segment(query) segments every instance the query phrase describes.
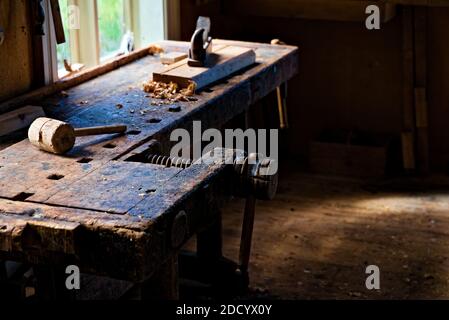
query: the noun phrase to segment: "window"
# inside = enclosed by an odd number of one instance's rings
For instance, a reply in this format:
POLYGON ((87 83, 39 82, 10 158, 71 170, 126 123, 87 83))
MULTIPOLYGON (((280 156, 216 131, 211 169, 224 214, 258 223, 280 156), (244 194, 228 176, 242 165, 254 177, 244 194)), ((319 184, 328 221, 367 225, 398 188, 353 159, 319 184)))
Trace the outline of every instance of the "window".
POLYGON ((57 46, 57 57, 58 77, 62 78, 84 67, 92 67, 108 61, 115 57, 146 46, 155 41, 164 40, 166 32, 165 18, 166 0, 59 0, 61 12, 66 38, 66 42, 57 46))
MULTIPOLYGON (((64 30, 66 41, 66 43, 58 45, 57 48, 57 54, 58 70, 64 68, 64 60, 71 61, 70 53, 69 36, 69 30, 68 19, 63 19, 64 30)), ((67 1, 60 1, 61 16, 64 17, 68 17, 68 5, 67 1)))
POLYGON ((100 39, 100 58, 103 59, 112 57, 119 54, 120 47, 122 39, 126 32, 124 0, 97 0, 98 10, 98 24, 100 39))

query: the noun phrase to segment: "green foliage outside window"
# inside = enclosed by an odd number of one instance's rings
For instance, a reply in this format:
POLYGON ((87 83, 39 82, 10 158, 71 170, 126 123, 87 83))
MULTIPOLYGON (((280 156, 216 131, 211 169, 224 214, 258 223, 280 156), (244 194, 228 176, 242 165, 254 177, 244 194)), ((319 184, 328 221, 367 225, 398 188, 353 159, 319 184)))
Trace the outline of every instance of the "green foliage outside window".
POLYGON ((68 11, 68 0, 61 0, 59 1, 61 13, 64 29, 65 34, 66 42, 57 46, 57 55, 58 69, 60 69, 64 68, 64 64, 63 63, 64 59, 66 59, 70 62, 71 62, 70 51, 69 32, 68 17, 69 12, 68 11))
POLYGON ((97 0, 98 9, 100 40, 100 56, 103 57, 108 56, 119 49, 125 27, 124 14, 124 0, 97 0))
MULTIPOLYGON (((97 0, 98 24, 100 40, 100 57, 103 58, 112 54, 120 48, 122 38, 125 32, 124 9, 124 0, 97 0)), ((69 24, 69 0, 59 0, 61 12, 66 38, 66 43, 57 46, 57 53, 58 69, 63 69, 64 65, 63 60, 67 59, 69 63, 80 62, 71 60, 69 24)))

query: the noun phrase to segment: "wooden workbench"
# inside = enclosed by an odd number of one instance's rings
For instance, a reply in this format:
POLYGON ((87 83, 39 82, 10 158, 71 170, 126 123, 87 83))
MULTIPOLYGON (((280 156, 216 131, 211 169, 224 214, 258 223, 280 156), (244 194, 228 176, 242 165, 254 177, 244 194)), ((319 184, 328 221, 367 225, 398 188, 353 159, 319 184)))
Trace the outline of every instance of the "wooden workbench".
MULTIPOLYGON (((178 251, 184 242, 219 219, 219 202, 233 193, 226 187, 232 184, 232 174, 226 174, 230 167, 219 163, 194 165, 188 168, 171 168, 145 163, 144 158, 149 153, 167 154, 170 149, 169 133, 176 128, 184 128, 190 131, 194 120, 201 120, 203 129, 218 128, 245 111, 253 104, 296 74, 298 58, 296 47, 216 40, 216 42, 254 48, 257 55, 257 64, 198 93, 193 101, 158 106, 142 89, 142 82, 148 80, 153 72, 162 67, 158 56, 147 55, 124 66, 59 93, 37 100, 31 95, 27 103, 42 105, 49 116, 69 122, 76 127, 121 123, 128 125, 128 134, 114 137, 85 137, 78 140, 75 148, 65 156, 58 156, 39 151, 24 140, 0 152, 0 258, 4 260, 18 260, 40 266, 61 266, 72 264, 79 266, 83 272, 141 283, 160 272, 163 266, 173 269, 178 251)), ((189 43, 165 41, 160 44, 166 51, 186 51, 189 43)), ((174 278, 173 273, 164 272, 165 276, 174 278)))

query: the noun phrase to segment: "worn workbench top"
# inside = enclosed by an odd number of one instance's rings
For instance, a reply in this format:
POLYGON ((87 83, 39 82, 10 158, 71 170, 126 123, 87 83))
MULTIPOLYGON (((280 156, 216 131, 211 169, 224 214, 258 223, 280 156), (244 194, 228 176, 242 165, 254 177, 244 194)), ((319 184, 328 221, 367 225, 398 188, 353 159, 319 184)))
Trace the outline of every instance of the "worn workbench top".
MULTIPOLYGON (((160 142, 161 152, 168 153, 170 132, 175 128, 191 129, 192 121, 202 120, 203 129, 218 127, 245 111, 251 105, 297 73, 297 47, 215 40, 216 42, 254 48, 257 56, 257 64, 198 93, 192 101, 160 105, 142 90, 142 83, 151 78, 151 74, 162 67, 158 56, 147 56, 72 88, 39 101, 30 101, 44 107, 48 116, 69 122, 76 127, 81 127, 122 123, 129 126, 126 135, 78 138, 76 147, 64 156, 58 156, 37 150, 24 140, 0 152, 0 257, 42 263, 74 261, 89 271, 118 278, 140 280, 154 272, 156 265, 174 246, 170 239, 162 230, 171 230, 177 211, 189 208, 187 228, 183 240, 193 233, 200 221, 207 215, 199 204, 213 191, 213 177, 224 170, 224 166, 200 164, 186 169, 171 168, 145 163, 125 161, 131 157, 154 146, 154 139, 160 142), (113 259, 118 253, 124 258, 119 262, 113 259), (196 192, 206 187, 208 192, 196 192)), ((187 51, 188 43, 167 41, 160 44, 166 51, 187 51)))

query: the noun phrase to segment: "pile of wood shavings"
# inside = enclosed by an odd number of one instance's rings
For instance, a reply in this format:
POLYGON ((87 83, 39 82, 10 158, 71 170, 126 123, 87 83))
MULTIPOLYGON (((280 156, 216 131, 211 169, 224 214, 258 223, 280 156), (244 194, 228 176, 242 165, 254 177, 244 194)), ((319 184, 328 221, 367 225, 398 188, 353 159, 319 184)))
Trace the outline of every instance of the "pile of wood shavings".
POLYGON ((150 93, 152 98, 157 99, 169 100, 169 101, 174 102, 185 101, 185 102, 194 101, 191 97, 195 94, 196 88, 196 84, 191 81, 186 89, 180 89, 178 84, 173 82, 167 83, 153 81, 143 82, 143 88, 146 93, 150 93))

